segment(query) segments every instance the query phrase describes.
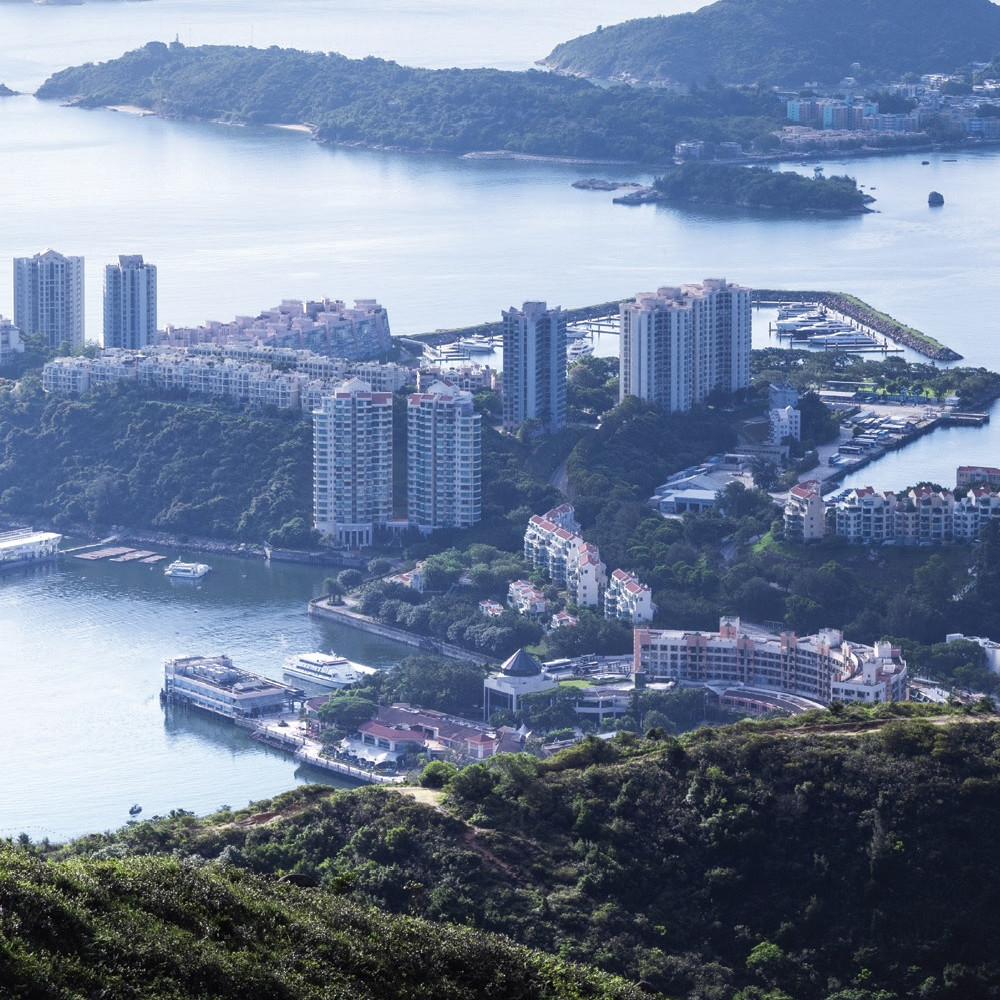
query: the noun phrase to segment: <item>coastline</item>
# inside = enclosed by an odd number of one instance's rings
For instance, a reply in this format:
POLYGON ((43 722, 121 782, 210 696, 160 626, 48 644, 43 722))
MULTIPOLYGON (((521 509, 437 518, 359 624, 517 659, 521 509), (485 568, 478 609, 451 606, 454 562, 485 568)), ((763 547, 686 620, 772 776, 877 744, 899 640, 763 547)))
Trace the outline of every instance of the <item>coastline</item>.
POLYGON ((267 123, 267 127, 275 128, 289 131, 305 133, 311 135, 315 134, 316 127, 306 123, 287 124, 279 123, 267 123))
POLYGON ((505 150, 493 150, 491 151, 471 151, 459 155, 459 159, 470 160, 508 160, 578 165, 632 166, 637 161, 599 159, 599 158, 562 156, 554 154, 531 154, 505 150))
MULTIPOLYGON (((415 148, 383 144, 361 140, 341 141, 321 138, 319 126, 309 123, 265 123, 269 127, 308 134, 314 141, 331 146, 413 154, 450 155, 466 160, 503 160, 585 166, 590 165, 642 169, 650 172, 678 162, 672 158, 657 163, 635 160, 525 153, 512 150, 471 150, 464 153, 432 148, 415 148)), ((1000 139, 964 139, 940 142, 919 142, 908 145, 885 147, 864 146, 825 150, 781 150, 773 153, 748 154, 737 160, 711 161, 736 166, 748 166, 795 161, 818 161, 835 156, 839 159, 864 159, 872 157, 934 152, 970 150, 1000 146, 1000 139)), ((155 116, 160 118, 246 126, 248 122, 216 119, 197 115, 176 115, 128 104, 116 105, 91 104, 85 94, 65 99, 63 106, 85 108, 99 107, 140 117, 155 116)))
POLYGON ((331 605, 329 598, 321 597, 310 601, 308 605, 308 614, 337 621, 342 624, 403 643, 417 648, 423 651, 455 659, 469 660, 483 666, 494 664, 495 659, 458 646, 381 623, 341 605, 331 605))
POLYGON ((56 526, 50 522, 35 520, 29 522, 10 517, 2 517, 0 521, 0 530, 27 528, 55 531, 72 538, 90 540, 84 544, 96 544, 101 542, 156 546, 194 552, 212 553, 250 559, 265 559, 264 545, 198 537, 181 536, 148 530, 110 527, 105 530, 96 530, 92 527, 76 525, 56 526))

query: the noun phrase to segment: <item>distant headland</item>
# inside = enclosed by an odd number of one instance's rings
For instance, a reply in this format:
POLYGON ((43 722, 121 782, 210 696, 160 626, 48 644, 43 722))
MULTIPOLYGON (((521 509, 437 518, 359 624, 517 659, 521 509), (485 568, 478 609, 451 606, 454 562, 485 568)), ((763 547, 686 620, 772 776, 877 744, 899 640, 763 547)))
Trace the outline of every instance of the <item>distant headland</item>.
POLYGON ((894 79, 905 73, 949 72, 973 62, 988 64, 1000 49, 1000 8, 987 0, 950 0, 945 7, 937 0, 794 0, 720 0, 691 13, 637 19, 599 29, 558 45, 541 64, 556 71, 594 79, 678 83, 765 84, 801 87, 805 80, 833 84, 849 76, 865 81, 894 79))

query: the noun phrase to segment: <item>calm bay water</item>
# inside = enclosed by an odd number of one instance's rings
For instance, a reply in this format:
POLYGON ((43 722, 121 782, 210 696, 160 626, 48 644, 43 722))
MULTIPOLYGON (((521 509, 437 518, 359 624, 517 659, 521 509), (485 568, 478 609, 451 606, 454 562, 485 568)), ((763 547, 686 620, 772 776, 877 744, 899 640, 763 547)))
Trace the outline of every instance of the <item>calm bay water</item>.
POLYGON ((259 746, 242 730, 193 712, 173 710, 165 714, 159 700, 164 659, 191 653, 227 652, 239 667, 280 679, 284 657, 301 651, 334 649, 354 660, 385 668, 413 649, 334 624, 308 618, 305 602, 320 592, 325 569, 210 556, 213 572, 197 584, 164 578, 162 566, 89 562, 65 555, 58 565, 11 571, 0 577, 0 751, 0 837, 25 832, 54 839, 122 824, 133 801, 141 803, 146 817, 182 807, 202 814, 225 804, 237 807, 305 780, 347 785, 328 772, 298 765, 292 758, 259 746))
MULTIPOLYGON (((88 336, 100 336, 101 266, 121 253, 140 252, 160 267, 160 323, 189 324, 247 314, 291 297, 377 297, 388 309, 396 334, 478 323, 530 298, 573 307, 713 275, 756 286, 848 290, 956 348, 972 364, 1000 368, 996 318, 1000 311, 1000 152, 986 150, 824 163, 826 173, 849 172, 876 194, 878 214, 848 219, 796 219, 776 215, 614 206, 610 195, 571 189, 581 175, 648 182, 651 175, 626 168, 498 161, 322 148, 303 135, 270 128, 238 128, 72 109, 22 96, 0 100, 4 153, 0 163, 0 314, 12 313, 9 259, 49 247, 88 257, 88 336), (932 188, 944 193, 945 207, 931 211, 925 201, 932 188)), ((324 571, 213 558, 214 571, 199 588, 178 589, 149 567, 62 561, 61 566, 0 577, 0 834, 60 838, 124 823, 129 803, 140 801, 146 816, 179 807, 201 812, 275 793, 300 780, 329 780, 257 745, 225 725, 180 712, 165 717, 158 702, 163 658, 190 652, 229 652, 239 665, 273 675, 288 652, 333 648, 363 662, 385 665, 408 650, 307 619, 305 601, 319 590, 324 571)), ((298 47, 391 58, 410 65, 528 67, 561 40, 593 29, 598 22, 693 9, 697 1, 622 0, 611 13, 597 0, 469 2, 465 0, 297 0, 277 6, 256 0, 158 0, 65 7, 0 4, 0 81, 27 92, 61 66, 110 58, 151 39, 298 47)), ((925 477, 950 482, 957 463, 1000 464, 997 421, 988 428, 939 432, 865 470, 866 479, 892 489, 925 477)))

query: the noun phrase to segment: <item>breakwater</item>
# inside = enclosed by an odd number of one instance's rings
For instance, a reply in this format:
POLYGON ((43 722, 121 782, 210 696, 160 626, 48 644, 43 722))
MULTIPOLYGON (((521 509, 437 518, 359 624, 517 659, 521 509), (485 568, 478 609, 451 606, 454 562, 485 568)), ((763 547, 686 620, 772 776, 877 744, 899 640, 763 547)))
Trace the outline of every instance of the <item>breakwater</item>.
POLYGON ((467 660, 484 666, 495 663, 494 659, 458 646, 381 623, 343 606, 332 605, 327 598, 320 598, 309 601, 308 614, 333 620, 352 627, 417 648, 423 651, 451 658, 467 660))
MULTIPOLYGON (((462 338, 477 335, 488 337, 498 337, 502 335, 502 321, 482 323, 465 327, 409 335, 404 339, 434 346, 440 346, 462 338)), ((613 301, 570 309, 562 309, 568 324, 619 313, 620 300, 613 301)))
POLYGON ((781 302, 815 302, 851 318, 877 332, 933 360, 950 362, 962 360, 963 356, 926 334, 904 325, 853 296, 841 293, 825 291, 754 289, 752 295, 754 304, 781 302))

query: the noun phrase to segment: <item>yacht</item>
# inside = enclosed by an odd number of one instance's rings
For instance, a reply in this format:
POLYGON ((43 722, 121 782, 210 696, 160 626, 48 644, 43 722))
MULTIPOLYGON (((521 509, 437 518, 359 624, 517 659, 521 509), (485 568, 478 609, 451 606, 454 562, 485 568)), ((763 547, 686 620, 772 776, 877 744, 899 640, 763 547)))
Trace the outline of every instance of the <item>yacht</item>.
POLYGON ((458 342, 461 349, 469 353, 489 353, 495 348, 491 339, 482 335, 477 334, 462 339, 458 342))
POLYGON ((567 349, 567 358, 569 362, 576 361, 582 357, 592 355, 594 351, 594 346, 590 343, 582 339, 578 339, 571 342, 567 349))
POLYGON ((287 657, 282 668, 285 675, 306 680, 317 686, 333 689, 349 687, 360 682, 366 677, 376 672, 374 668, 355 663, 337 654, 326 654, 319 652, 312 652, 287 657))
POLYGON ((810 338, 808 343, 829 348, 852 349, 866 349, 878 347, 878 342, 872 337, 866 334, 855 331, 843 331, 818 335, 810 338))
POLYGON ((780 303, 777 315, 778 320, 790 319, 802 317, 806 315, 814 315, 821 316, 825 315, 825 309, 815 302, 789 303, 780 303))
POLYGON ((817 312, 807 312, 791 317, 778 319, 774 326, 779 333, 793 333, 798 331, 805 326, 824 321, 825 314, 817 312))
POLYGON ((178 559, 167 566, 164 570, 164 574, 168 577, 175 579, 192 580, 198 580, 205 576, 212 569, 209 565, 201 563, 196 563, 184 562, 178 559))

